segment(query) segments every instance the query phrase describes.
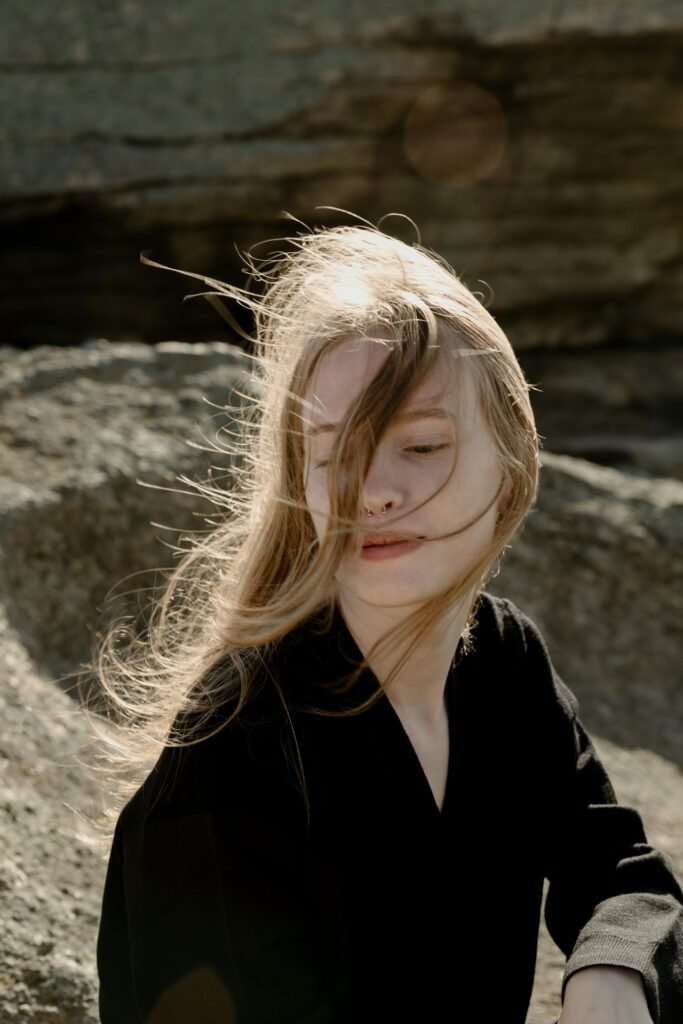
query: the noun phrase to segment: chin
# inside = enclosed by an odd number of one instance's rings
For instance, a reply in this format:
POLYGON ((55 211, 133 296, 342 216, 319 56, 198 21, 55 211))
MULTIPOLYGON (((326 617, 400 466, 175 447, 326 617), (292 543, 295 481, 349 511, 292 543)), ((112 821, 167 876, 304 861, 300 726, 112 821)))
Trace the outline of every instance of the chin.
POLYGON ((346 598, 349 602, 365 604, 372 607, 387 609, 391 608, 414 607, 425 603, 437 595, 438 591, 430 589, 426 591, 419 587, 388 585, 364 586, 350 586, 343 581, 339 581, 338 594, 342 599, 346 598))

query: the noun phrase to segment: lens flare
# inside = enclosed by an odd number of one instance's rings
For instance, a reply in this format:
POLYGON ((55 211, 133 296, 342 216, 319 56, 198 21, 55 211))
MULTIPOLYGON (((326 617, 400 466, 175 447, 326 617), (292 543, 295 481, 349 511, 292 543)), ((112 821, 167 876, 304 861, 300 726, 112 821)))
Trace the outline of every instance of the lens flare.
POLYGON ((467 187, 492 176, 500 164, 506 148, 508 135, 504 113, 496 97, 473 82, 462 81, 448 86, 435 86, 425 90, 417 98, 407 113, 404 128, 404 145, 407 158, 415 170, 423 177, 438 183, 456 187, 467 187))

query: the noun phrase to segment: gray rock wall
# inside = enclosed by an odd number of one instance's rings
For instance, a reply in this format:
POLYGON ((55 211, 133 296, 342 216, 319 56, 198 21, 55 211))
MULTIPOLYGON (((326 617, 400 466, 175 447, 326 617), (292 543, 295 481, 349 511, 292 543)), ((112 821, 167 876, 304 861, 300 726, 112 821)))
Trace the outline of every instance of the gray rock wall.
POLYGON ((418 0, 281 4, 267 0, 244 5, 202 0, 189 6, 134 0, 122 5, 70 0, 62 5, 7 3, 0 49, 2 148, 0 152, 1 295, 6 343, 71 342, 88 336, 213 338, 220 326, 213 312, 180 307, 184 283, 138 265, 139 251, 152 247, 161 261, 226 278, 239 273, 232 249, 283 231, 276 218, 283 207, 308 222, 326 219, 316 204, 349 208, 371 219, 397 209, 418 221, 426 244, 444 254, 473 288, 481 278, 494 289, 493 307, 518 347, 645 343, 681 338, 683 287, 681 158, 683 154, 683 7, 675 0, 551 4, 418 0))

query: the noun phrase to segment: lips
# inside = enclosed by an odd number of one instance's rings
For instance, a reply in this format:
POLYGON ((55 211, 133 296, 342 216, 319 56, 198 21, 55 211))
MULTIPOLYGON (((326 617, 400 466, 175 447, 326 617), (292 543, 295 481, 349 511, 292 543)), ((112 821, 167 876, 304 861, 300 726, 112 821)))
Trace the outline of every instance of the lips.
POLYGON ((392 545, 412 541, 416 541, 421 539, 416 533, 406 533, 395 531, 383 531, 385 532, 367 534, 363 535, 362 547, 367 548, 392 545))

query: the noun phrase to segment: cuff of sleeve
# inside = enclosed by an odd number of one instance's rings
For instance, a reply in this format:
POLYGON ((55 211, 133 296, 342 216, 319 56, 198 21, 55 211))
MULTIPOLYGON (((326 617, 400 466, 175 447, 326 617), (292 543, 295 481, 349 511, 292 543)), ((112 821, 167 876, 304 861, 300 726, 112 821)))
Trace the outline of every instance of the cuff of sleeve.
POLYGON ((678 902, 667 897, 654 894, 632 894, 623 907, 623 897, 616 897, 598 906, 595 916, 584 927, 567 962, 562 984, 562 998, 568 978, 580 969, 592 966, 611 966, 628 968, 639 972, 643 980, 649 1012, 655 1024, 675 1024, 683 1018, 683 909, 678 902), (642 904, 643 914, 634 914, 635 904, 642 904))
POLYGON ((652 968, 652 948, 621 936, 603 934, 599 936, 587 936, 584 940, 580 938, 566 965, 561 987, 561 999, 564 1004, 565 989, 569 978, 583 968, 605 966, 626 968, 637 971, 642 977, 649 1012, 655 1024, 660 1024, 661 1020, 659 1009, 658 988, 656 974, 652 968))
POLYGON ((652 946, 616 935, 603 934, 599 935, 580 937, 566 965, 562 983, 562 996, 570 976, 583 968, 598 966, 609 966, 629 968, 638 971, 647 982, 650 965, 652 961, 652 946))

